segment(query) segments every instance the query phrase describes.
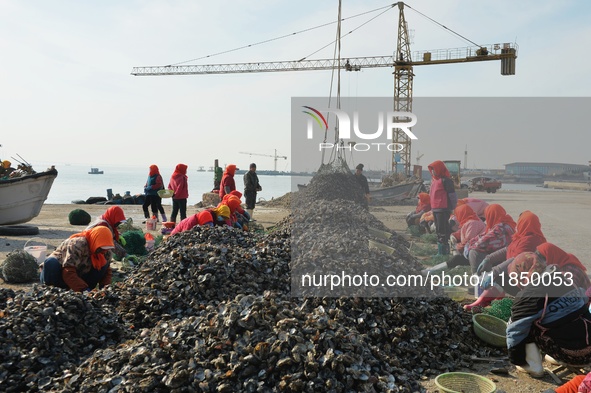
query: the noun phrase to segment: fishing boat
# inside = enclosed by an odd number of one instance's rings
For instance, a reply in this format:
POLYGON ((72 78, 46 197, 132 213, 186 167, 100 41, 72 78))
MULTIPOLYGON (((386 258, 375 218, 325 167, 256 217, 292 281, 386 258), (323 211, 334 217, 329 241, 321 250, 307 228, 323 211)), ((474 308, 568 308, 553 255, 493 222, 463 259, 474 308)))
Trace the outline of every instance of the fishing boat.
POLYGON ((58 172, 53 166, 46 171, 7 179, 0 179, 0 225, 7 225, 24 223, 29 221, 39 215, 44 202, 47 198, 54 180, 57 176, 58 172))
POLYGON ((197 170, 197 172, 205 172, 206 170, 205 171, 204 166, 199 166, 197 170))
POLYGON ((90 174, 102 174, 105 172, 103 171, 98 169, 100 168, 95 168, 91 167, 91 170, 87 173, 90 174))

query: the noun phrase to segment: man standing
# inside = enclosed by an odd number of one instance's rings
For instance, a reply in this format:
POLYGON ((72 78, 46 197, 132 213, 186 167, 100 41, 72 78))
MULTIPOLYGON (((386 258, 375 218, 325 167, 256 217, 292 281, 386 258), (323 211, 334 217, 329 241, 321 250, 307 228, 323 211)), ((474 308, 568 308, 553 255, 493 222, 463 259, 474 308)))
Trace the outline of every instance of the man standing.
POLYGON ((246 204, 246 211, 249 213, 251 221, 253 218, 253 211, 255 207, 256 201, 257 192, 263 190, 259 183, 258 177, 256 173, 256 163, 250 163, 249 171, 245 173, 243 178, 244 184, 244 193, 246 204))
POLYGON ((355 177, 358 183, 364 192, 364 193, 367 203, 369 203, 370 199, 370 194, 369 187, 367 179, 362 173, 364 166, 364 165, 360 163, 356 166, 355 177))

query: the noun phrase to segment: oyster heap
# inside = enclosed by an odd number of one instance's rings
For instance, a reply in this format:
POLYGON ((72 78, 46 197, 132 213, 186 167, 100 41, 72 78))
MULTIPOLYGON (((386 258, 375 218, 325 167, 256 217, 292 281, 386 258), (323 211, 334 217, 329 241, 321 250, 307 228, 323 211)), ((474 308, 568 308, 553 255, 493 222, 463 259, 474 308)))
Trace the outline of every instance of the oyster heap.
MULTIPOLYGON (((273 232, 263 235, 247 233, 231 228, 198 227, 171 237, 148 256, 147 260, 123 281, 103 290, 82 294, 55 288, 35 286, 30 294, 0 289, 0 385, 7 391, 104 392, 375 392, 421 392, 420 379, 471 365, 471 356, 501 355, 500 350, 485 346, 472 332, 470 315, 451 299, 425 292, 423 297, 332 296, 293 296, 293 271, 310 256, 325 261, 332 255, 345 268, 355 261, 370 268, 386 266, 399 272, 418 272, 421 266, 408 254, 406 242, 395 234, 388 240, 395 251, 392 255, 368 249, 366 226, 387 230, 342 189, 339 198, 322 199, 320 186, 316 197, 295 205, 293 213, 277 225, 273 232), (335 234, 326 233, 327 222, 332 229, 339 225, 350 233, 340 242, 335 234), (291 258, 292 246, 301 250, 297 260, 291 258)), ((333 179, 326 177, 325 192, 333 196, 333 179)), ((311 198, 303 194, 297 198, 311 198)))

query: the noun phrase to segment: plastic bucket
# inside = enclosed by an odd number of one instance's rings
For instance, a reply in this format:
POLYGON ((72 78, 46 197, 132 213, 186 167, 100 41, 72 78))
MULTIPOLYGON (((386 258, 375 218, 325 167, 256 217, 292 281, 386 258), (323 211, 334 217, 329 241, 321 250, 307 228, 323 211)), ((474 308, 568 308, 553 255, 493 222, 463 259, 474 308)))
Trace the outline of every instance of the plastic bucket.
POLYGON ((155 219, 151 219, 151 218, 146 220, 146 229, 149 231, 155 231, 156 229, 157 220, 155 219))
POLYGON ((38 264, 42 264, 45 260, 47 251, 47 245, 41 245, 43 246, 38 245, 34 246, 27 246, 27 244, 31 241, 35 239, 36 238, 31 238, 33 239, 30 239, 26 242, 24 247, 24 251, 28 253, 37 259, 38 264))

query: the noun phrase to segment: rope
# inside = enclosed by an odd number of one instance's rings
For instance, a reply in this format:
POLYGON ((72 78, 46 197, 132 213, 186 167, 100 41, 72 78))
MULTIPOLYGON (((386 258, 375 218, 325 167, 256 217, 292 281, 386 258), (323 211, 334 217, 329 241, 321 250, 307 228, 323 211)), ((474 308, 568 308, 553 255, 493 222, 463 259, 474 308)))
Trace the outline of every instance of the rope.
MULTIPOLYGON (((248 48, 260 45, 293 36, 299 34, 307 32, 314 30, 347 20, 355 18, 371 13, 384 9, 389 9, 394 7, 397 3, 382 7, 372 10, 357 14, 347 18, 343 18, 336 21, 325 23, 314 27, 308 28, 273 38, 250 44, 239 47, 232 49, 219 52, 196 58, 172 64, 170 65, 174 66, 191 62, 224 54, 229 53, 248 48)), ((327 46, 320 49, 320 50, 325 48, 327 46)), ((333 43, 327 45, 328 46, 333 43)))
POLYGON ((424 17, 448 31, 466 41, 476 46, 481 47, 481 45, 479 45, 465 37, 458 33, 450 29, 444 25, 438 22, 424 14, 415 9, 411 7, 407 4, 405 2, 405 6, 410 9, 411 9, 420 15, 424 17))

